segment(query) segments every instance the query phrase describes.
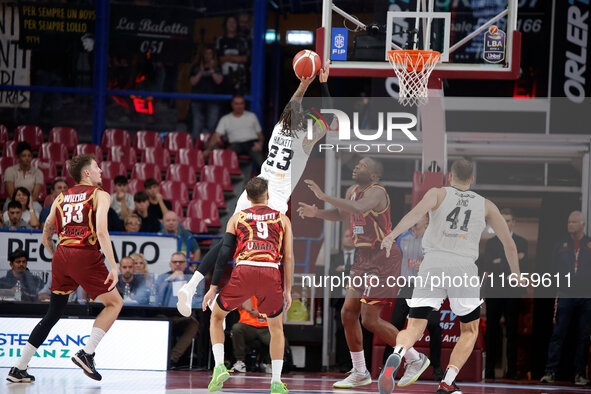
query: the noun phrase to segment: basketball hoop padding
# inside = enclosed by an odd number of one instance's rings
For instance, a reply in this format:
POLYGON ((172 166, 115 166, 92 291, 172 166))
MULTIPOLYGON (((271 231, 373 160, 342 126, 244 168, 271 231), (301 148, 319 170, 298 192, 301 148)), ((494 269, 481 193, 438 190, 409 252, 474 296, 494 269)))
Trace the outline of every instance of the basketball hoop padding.
POLYGON ((440 52, 427 50, 394 50, 388 52, 388 59, 394 70, 399 81, 400 92, 399 93, 399 103, 405 106, 422 105, 428 103, 428 82, 432 71, 440 60, 440 52))

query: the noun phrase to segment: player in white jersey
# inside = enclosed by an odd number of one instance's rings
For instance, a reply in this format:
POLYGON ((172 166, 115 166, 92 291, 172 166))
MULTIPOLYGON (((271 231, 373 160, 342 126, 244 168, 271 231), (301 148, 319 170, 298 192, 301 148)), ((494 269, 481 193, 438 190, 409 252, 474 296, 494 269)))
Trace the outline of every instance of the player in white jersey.
POLYGON ((445 299, 449 298, 452 311, 460 317, 461 335, 453 350, 444 377, 437 390, 437 394, 461 393, 455 382, 455 378, 473 350, 478 334, 481 300, 479 296, 479 286, 475 286, 479 279, 475 261, 478 256, 479 244, 481 234, 487 222, 502 242, 512 273, 520 277, 517 249, 504 219, 495 204, 468 189, 474 180, 472 162, 465 160, 458 160, 452 164, 450 187, 430 189, 419 203, 406 215, 383 241, 381 246, 389 252, 394 240, 428 213, 429 217, 429 224, 423 238, 424 259, 420 266, 417 279, 410 304, 410 310, 407 328, 399 333, 396 339, 396 347, 384 366, 378 381, 379 393, 390 393, 394 390, 396 373, 407 349, 411 348, 424 332, 429 314, 434 310, 438 310, 445 299), (458 277, 462 280, 458 287, 458 277), (473 283, 470 278, 477 279, 473 283))
MULTIPOLYGON (((307 89, 315 77, 301 79, 300 85, 285 108, 278 122, 274 128, 268 145, 269 153, 261 168, 260 177, 267 179, 269 196, 268 206, 284 214, 288 211, 288 202, 292 192, 299 181, 315 144, 326 135, 327 125, 331 123, 332 117, 319 120, 317 117, 302 110, 301 101, 307 89), (308 138, 306 129, 308 117, 316 118, 316 121, 312 129, 312 139, 308 138)), ((202 259, 201 263, 189 282, 184 285, 178 292, 177 310, 184 316, 191 316, 192 299, 198 285, 207 273, 214 268, 222 242, 218 242, 202 259)), ((331 108, 327 82, 329 74, 329 62, 319 72, 319 78, 323 100, 323 107, 331 108)), ((245 191, 239 197, 234 214, 251 206, 245 191)))

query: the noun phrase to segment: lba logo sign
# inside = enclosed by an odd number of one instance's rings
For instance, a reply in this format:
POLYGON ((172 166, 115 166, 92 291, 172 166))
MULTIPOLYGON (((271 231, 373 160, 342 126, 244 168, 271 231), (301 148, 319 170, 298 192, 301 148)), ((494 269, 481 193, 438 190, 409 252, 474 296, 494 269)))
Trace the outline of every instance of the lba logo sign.
MULTIPOLYGON (((418 141, 416 136, 410 130, 417 125, 417 118, 413 113, 397 112, 378 113, 378 127, 376 131, 368 130, 364 130, 365 134, 361 132, 359 126, 359 112, 353 112, 353 122, 351 123, 349 116, 343 111, 335 109, 321 109, 320 114, 331 114, 335 116, 338 122, 338 138, 340 142, 350 142, 343 144, 319 144, 319 151, 328 150, 342 151, 363 153, 371 151, 397 153, 402 152, 404 148, 401 144, 391 143, 394 133, 402 133, 411 141, 418 141), (351 130, 355 139, 363 141, 371 141, 374 143, 350 143, 352 136, 351 130), (384 140, 389 143, 379 143, 384 140)), ((307 133, 308 139, 312 139, 313 133, 313 120, 308 118, 307 129, 307 133)))

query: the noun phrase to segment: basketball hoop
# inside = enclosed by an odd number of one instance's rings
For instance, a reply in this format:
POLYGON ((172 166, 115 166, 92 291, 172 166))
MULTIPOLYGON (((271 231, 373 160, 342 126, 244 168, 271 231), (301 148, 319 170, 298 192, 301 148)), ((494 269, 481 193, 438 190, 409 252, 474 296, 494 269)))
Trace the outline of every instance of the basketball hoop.
POLYGON ((427 50, 393 50, 388 52, 388 58, 394 70, 399 81, 399 103, 405 106, 422 105, 428 103, 428 91, 427 86, 430 75, 434 68, 440 60, 440 52, 427 50))

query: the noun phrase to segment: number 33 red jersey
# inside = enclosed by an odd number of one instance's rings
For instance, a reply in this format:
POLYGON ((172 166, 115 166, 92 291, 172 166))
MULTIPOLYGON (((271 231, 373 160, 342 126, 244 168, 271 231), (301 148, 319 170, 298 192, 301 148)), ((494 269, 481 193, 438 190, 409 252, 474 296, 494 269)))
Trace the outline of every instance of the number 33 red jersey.
POLYGON ((95 186, 81 185, 76 185, 57 197, 56 222, 56 227, 59 240, 58 245, 69 247, 77 247, 93 249, 99 249, 98 239, 96 233, 96 206, 97 200, 96 193, 100 188, 95 186))

